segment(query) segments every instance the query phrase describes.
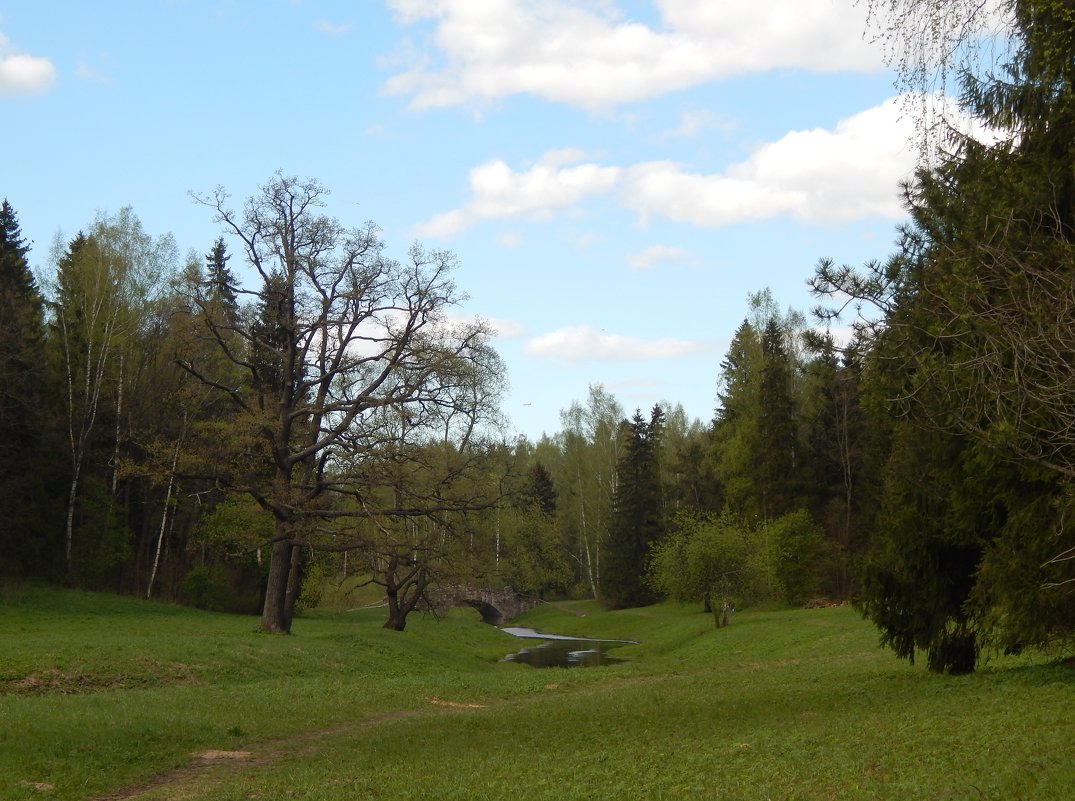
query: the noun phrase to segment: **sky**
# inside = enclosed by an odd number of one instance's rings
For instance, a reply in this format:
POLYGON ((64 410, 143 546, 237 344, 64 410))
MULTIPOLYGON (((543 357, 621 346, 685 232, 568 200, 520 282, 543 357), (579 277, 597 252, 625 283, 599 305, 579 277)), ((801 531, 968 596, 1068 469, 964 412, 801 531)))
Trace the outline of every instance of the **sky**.
MULTIPOLYGON (((331 190, 326 211, 350 227, 376 221, 392 254, 402 257, 413 242, 453 250, 461 262, 454 279, 468 299, 455 311, 491 321, 510 385, 504 404, 508 436, 554 434, 561 429, 560 412, 600 383, 631 413, 659 402, 682 404, 689 418, 712 419, 722 358, 747 309, 748 294, 768 288, 781 307, 807 311, 814 303, 806 283, 820 257, 856 266, 891 254, 903 213, 898 186, 915 165, 912 122, 870 33, 863 4, 844 0, 184 0, 0 0, 0 193, 15 209, 38 275, 52 275, 51 244, 89 226, 96 214, 131 206, 150 235, 173 234, 182 252, 207 253, 222 230, 190 196, 224 186, 238 207, 276 172, 318 179, 331 190)), ((252 277, 234 259, 231 264, 242 280, 252 277)))

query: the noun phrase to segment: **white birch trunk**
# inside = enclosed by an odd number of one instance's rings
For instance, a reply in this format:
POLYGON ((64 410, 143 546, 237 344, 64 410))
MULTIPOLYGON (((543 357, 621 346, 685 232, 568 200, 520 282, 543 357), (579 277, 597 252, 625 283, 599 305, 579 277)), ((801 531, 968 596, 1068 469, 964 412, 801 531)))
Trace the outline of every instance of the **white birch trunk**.
MULTIPOLYGON (((147 587, 146 597, 148 601, 151 597, 153 588, 159 565, 163 542, 168 520, 174 483, 174 472, 176 465, 176 459, 173 459, 172 472, 169 478, 164 507, 156 546, 154 559, 147 587)), ((178 455, 178 446, 175 454, 178 455)))

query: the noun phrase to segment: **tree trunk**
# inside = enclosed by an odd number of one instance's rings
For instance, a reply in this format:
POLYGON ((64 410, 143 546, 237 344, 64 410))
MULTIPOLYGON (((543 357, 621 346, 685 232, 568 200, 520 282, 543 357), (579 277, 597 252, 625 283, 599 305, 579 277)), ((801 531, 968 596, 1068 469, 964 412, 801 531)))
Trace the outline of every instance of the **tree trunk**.
POLYGON ((407 612, 401 607, 399 596, 399 587, 396 580, 396 572, 398 565, 398 557, 394 555, 389 559, 385 574, 385 582, 386 594, 389 610, 388 618, 383 627, 390 630, 401 631, 405 629, 407 612))
POLYGON ((68 575, 72 573, 72 550, 73 538, 74 516, 78 487, 78 465, 76 464, 75 472, 72 478, 69 490, 66 516, 65 535, 65 558, 68 575))
POLYGON ((390 630, 399 631, 404 631, 406 623, 406 614, 401 608, 395 592, 388 593, 389 615, 383 627, 390 630))
POLYGON ((424 596, 429 582, 428 572, 423 565, 408 560, 406 566, 411 569, 404 578, 400 580, 401 559, 398 554, 393 554, 389 559, 385 571, 385 585, 389 611, 389 615, 383 627, 390 630, 401 631, 405 630, 407 616, 415 609, 424 596))
POLYGON ((290 633, 290 620, 287 615, 287 592, 291 567, 292 543, 289 538, 284 538, 273 543, 270 558, 270 563, 261 623, 262 630, 271 633, 290 633))
POLYGON ((582 492, 583 488, 581 474, 581 469, 577 469, 578 482, 579 486, 579 504, 581 543, 584 550, 586 574, 590 584, 593 597, 596 601, 599 597, 598 589, 591 560, 591 553, 587 531, 585 511, 585 501, 582 492))
POLYGON ((152 567, 147 586, 146 595, 147 601, 151 596, 159 565, 170 511, 174 523, 174 513, 172 506, 173 489, 175 485, 175 472, 177 467, 183 433, 177 440, 168 481, 166 496, 161 521, 152 567))
POLYGON ((290 630, 294 615, 294 609, 301 591, 304 565, 301 546, 293 543, 290 556, 290 563, 285 596, 285 615, 288 632, 290 630))
MULTIPOLYGON (((164 508, 160 524, 153 562, 147 585, 146 594, 147 601, 151 598, 153 586, 156 578, 161 556, 168 520, 171 504, 174 480, 174 472, 169 478, 164 508)), ((173 462, 173 471, 176 466, 173 462)))
POLYGON ((714 623, 716 628, 722 628, 728 625, 730 621, 729 617, 730 613, 730 604, 727 600, 723 600, 718 604, 712 604, 712 610, 714 617, 714 623))
POLYGON ((121 423, 123 408, 124 364, 124 354, 121 350, 119 357, 116 408, 115 434, 112 461, 111 493, 114 498, 117 492, 120 453, 121 423))

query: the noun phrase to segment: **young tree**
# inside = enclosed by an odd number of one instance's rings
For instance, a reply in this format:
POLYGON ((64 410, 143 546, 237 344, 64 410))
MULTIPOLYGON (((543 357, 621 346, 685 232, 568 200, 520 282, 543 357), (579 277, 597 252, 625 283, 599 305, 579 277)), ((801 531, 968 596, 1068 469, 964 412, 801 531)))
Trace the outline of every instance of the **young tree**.
POLYGON ((686 514, 676 517, 671 535, 656 547, 647 577, 648 582, 659 591, 676 600, 688 602, 703 602, 707 611, 712 611, 715 627, 721 628, 729 624, 735 604, 755 597, 760 580, 756 555, 757 540, 728 514, 718 516, 686 514))
MULTIPOLYGON (((224 189, 196 199, 214 210, 216 219, 239 243, 247 261, 261 279, 262 317, 229 327, 219 318, 208 323, 218 346, 232 362, 247 371, 250 382, 237 386, 215 374, 210 366, 184 361, 184 368, 233 400, 240 427, 255 450, 255 471, 230 471, 216 476, 230 487, 247 493, 272 514, 276 523, 261 627, 272 632, 289 632, 301 573, 299 554, 316 521, 356 513, 337 500, 356 486, 334 466, 362 444, 364 434, 375 435, 387 417, 404 422, 434 408, 454 424, 485 391, 462 380, 469 365, 487 366, 489 330, 481 323, 452 327, 445 323, 444 313, 461 298, 449 276, 457 261, 452 253, 412 246, 404 263, 388 258, 374 223, 350 230, 321 212, 327 191, 318 181, 275 174, 238 214, 230 208, 224 189), (241 350, 225 334, 234 332, 243 343, 241 350)), ((199 300, 207 316, 212 309, 199 300)))

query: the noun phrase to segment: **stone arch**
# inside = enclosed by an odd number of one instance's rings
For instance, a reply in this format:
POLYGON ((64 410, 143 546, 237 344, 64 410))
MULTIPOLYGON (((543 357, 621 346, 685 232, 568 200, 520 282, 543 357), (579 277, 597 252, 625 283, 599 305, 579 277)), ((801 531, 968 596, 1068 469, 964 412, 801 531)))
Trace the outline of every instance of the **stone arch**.
POLYGON ((491 625, 498 626, 502 624, 506 619, 504 613, 499 610, 496 606, 480 598, 465 598, 461 601, 469 606, 476 609, 482 617, 482 621, 491 625))

